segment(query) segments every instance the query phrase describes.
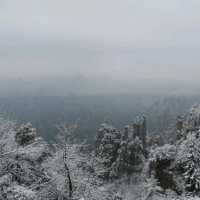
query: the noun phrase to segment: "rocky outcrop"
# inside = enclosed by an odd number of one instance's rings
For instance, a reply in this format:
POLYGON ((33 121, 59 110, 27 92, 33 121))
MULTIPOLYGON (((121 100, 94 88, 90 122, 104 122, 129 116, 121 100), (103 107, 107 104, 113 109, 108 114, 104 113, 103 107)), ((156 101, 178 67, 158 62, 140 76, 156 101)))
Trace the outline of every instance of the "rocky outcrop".
POLYGON ((32 127, 33 126, 29 123, 25 124, 24 124, 21 126, 20 127, 17 131, 15 137, 15 139, 18 145, 20 145, 24 146, 33 142, 36 137, 36 129, 32 127))
POLYGON ((144 142, 146 139, 146 126, 143 130, 144 120, 141 125, 138 125, 139 129, 132 129, 127 125, 122 132, 113 127, 105 124, 102 125, 98 132, 96 139, 96 146, 95 144, 97 158, 100 158, 100 162, 104 165, 105 169, 103 175, 101 175, 104 179, 108 179, 119 178, 126 174, 129 175, 135 172, 141 172, 142 170, 145 158, 145 149, 146 141, 144 142))
POLYGON ((151 157, 149 161, 149 175, 152 176, 153 174, 154 178, 158 181, 159 186, 163 188, 164 190, 169 189, 176 191, 178 193, 180 193, 180 189, 178 187, 178 183, 177 185, 176 179, 174 175, 174 164, 176 153, 176 147, 173 145, 164 145, 164 146, 156 148, 152 153, 151 157))
POLYGON ((179 194, 184 191, 189 192, 196 194, 200 192, 200 132, 199 127, 200 129, 199 113, 200 115, 200 106, 194 106, 191 110, 189 114, 183 117, 179 117, 174 130, 174 134, 177 134, 177 139, 173 145, 163 145, 165 146, 155 148, 151 153, 149 161, 149 169, 150 175, 152 175, 158 180, 158 184, 164 189, 170 189, 175 191, 179 194))

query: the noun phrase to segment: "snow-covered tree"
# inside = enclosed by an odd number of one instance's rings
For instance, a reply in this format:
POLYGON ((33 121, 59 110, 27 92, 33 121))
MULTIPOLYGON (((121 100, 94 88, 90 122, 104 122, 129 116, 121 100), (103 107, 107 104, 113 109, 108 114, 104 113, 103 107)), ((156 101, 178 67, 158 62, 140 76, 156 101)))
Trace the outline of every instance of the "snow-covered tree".
POLYGON ((197 132, 192 132, 187 135, 186 139, 181 142, 179 146, 178 144, 176 160, 177 169, 183 174, 183 178, 185 183, 185 189, 189 191, 200 191, 200 139, 197 132))
POLYGON ((58 136, 59 141, 62 148, 63 160, 64 167, 65 171, 65 178, 66 192, 64 193, 68 193, 68 198, 71 199, 72 199, 73 195, 73 186, 72 181, 71 174, 69 166, 70 160, 69 162, 69 157, 70 149, 73 148, 74 142, 76 138, 75 136, 75 132, 78 126, 76 122, 74 125, 67 125, 66 123, 62 123, 62 124, 57 126, 58 129, 60 133, 58 136))

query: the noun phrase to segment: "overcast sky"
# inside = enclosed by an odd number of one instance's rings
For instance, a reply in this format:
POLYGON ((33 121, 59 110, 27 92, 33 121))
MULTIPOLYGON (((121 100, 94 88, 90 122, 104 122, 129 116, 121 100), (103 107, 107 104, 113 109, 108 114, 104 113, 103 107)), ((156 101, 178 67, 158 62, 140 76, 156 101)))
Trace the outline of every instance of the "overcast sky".
POLYGON ((0 77, 59 76, 79 75, 92 76, 110 76, 117 79, 148 78, 186 79, 189 80, 194 79, 198 80, 200 72, 200 0, 0 0, 0 77))

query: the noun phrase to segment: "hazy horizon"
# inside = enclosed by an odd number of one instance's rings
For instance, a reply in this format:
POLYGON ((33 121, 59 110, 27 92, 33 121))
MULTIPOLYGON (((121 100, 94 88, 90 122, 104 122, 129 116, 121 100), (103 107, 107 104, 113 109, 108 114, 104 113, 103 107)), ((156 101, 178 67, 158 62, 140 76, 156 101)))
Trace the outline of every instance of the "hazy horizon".
POLYGON ((174 83, 181 83, 188 85, 188 87, 199 84, 200 60, 198 53, 200 49, 200 41, 199 37, 200 31, 199 23, 200 19, 200 2, 196 0, 186 1, 175 0, 165 1, 155 0, 149 1, 129 0, 109 1, 85 0, 84 2, 76 1, 66 1, 62 0, 54 1, 48 0, 41 1, 37 0, 31 1, 2 0, 0 3, 0 67, 1 72, 0 76, 0 80, 9 78, 26 80, 31 79, 39 79, 55 77, 84 77, 89 80, 101 79, 102 82, 110 80, 110 84, 117 82, 124 87, 124 85, 135 85, 136 80, 145 88, 151 82, 164 85, 168 82, 176 87, 184 88, 174 83))

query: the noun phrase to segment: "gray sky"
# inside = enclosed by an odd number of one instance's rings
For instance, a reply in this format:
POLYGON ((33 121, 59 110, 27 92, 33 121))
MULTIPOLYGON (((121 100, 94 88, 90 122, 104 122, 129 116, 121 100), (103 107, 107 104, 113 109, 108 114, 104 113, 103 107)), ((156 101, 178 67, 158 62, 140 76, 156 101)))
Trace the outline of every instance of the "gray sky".
POLYGON ((185 79, 190 80, 194 79, 198 80, 200 71, 200 0, 80 0, 0 0, 0 77, 57 76, 82 75, 89 76, 110 76, 114 79, 152 78, 160 78, 185 79))

